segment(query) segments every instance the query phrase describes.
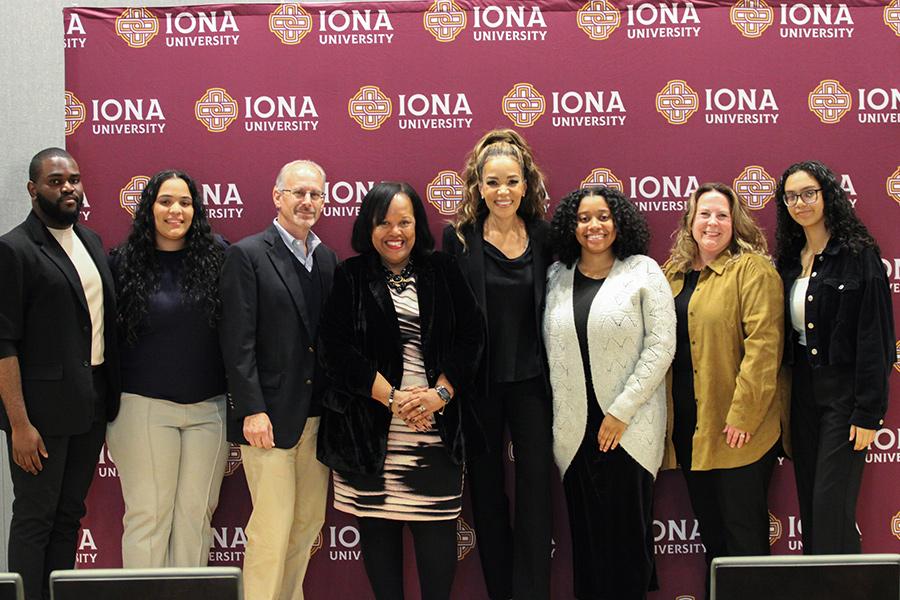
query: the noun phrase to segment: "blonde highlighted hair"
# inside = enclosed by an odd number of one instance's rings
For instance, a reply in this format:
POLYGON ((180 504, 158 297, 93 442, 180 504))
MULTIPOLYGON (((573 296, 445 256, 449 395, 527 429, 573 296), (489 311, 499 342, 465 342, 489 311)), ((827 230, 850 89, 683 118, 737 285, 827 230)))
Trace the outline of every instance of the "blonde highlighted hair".
POLYGON ((668 263, 677 270, 684 272, 691 270, 699 252, 697 244, 693 237, 692 227, 697 211, 697 202, 706 193, 717 192, 725 196, 728 200, 732 223, 732 236, 728 249, 735 259, 745 252, 768 256, 767 243, 765 236, 735 191, 724 183, 703 183, 689 199, 687 208, 680 221, 679 227, 673 234, 674 240, 668 263))
POLYGON ((466 158, 466 165, 463 176, 464 182, 463 200, 459 204, 454 225, 457 236, 465 248, 465 241, 462 230, 473 223, 488 210, 479 190, 485 164, 489 159, 501 156, 509 157, 519 163, 527 189, 517 212, 524 220, 543 219, 546 211, 547 195, 542 172, 534 162, 531 148, 520 134, 510 129, 491 130, 481 138, 466 158))

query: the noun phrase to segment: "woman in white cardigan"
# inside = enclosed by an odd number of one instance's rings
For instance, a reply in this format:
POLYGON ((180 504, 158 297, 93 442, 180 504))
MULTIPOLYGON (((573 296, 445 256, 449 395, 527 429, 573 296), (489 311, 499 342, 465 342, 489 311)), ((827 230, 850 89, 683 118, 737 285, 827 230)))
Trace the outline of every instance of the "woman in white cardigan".
POLYGON ((665 375, 675 351, 675 311, 670 289, 657 263, 646 255, 650 233, 642 214, 618 191, 601 186, 573 192, 561 201, 552 220, 553 241, 560 260, 549 269, 544 331, 553 395, 554 456, 563 478, 572 535, 575 596, 582 600, 641 600, 650 589, 657 589, 653 554, 652 513, 653 481, 663 458, 666 424, 665 375))

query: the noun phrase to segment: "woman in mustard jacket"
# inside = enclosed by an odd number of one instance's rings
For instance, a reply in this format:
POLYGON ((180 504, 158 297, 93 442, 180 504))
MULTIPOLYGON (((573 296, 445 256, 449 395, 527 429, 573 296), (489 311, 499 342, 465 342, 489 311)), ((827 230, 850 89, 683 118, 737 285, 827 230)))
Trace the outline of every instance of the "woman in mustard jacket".
POLYGON ((765 238, 732 189, 722 184, 703 184, 691 198, 664 270, 675 298, 677 321, 677 348, 671 372, 668 449, 668 466, 674 466, 673 456, 681 466, 706 550, 707 565, 717 556, 758 555, 769 554, 767 496, 769 481, 780 444, 782 414, 778 381, 783 339, 783 298, 781 281, 767 255, 765 238))

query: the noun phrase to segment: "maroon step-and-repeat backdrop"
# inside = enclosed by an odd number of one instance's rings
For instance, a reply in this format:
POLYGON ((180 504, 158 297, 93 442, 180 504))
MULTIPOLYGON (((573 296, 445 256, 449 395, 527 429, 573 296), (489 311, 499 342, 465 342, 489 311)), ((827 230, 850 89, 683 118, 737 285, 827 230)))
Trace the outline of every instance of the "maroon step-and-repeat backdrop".
MULTIPOLYGON (((316 232, 344 257, 349 255, 349 231, 363 195, 376 180, 409 180, 427 201, 432 229, 437 233, 461 199, 464 155, 487 129, 512 126, 528 137, 545 172, 552 205, 570 190, 593 182, 618 187, 644 211, 653 230, 652 255, 663 262, 687 197, 705 180, 721 180, 735 187, 770 234, 774 225, 776 179, 788 164, 813 157, 830 164, 881 245, 896 304, 900 308, 900 243, 896 234, 900 199, 900 0, 826 4, 748 0, 625 4, 625 0, 433 0, 401 2, 324 4, 314 3, 111 9, 72 8, 65 11, 67 145, 81 164, 88 198, 81 217, 113 246, 125 237, 141 187, 156 170, 172 167, 184 168, 200 181, 213 228, 233 241, 266 227, 275 214, 270 195, 278 168, 290 159, 311 158, 326 167, 329 197, 316 232)), ((679 472, 667 472, 658 477, 654 531, 661 587, 653 599, 688 600, 702 595, 703 548, 679 472)), ((893 373, 893 407, 869 452, 858 519, 866 552, 900 552, 900 377, 893 373)), ((330 509, 305 584, 310 598, 369 597, 354 520, 330 509)), ((103 449, 78 550, 80 568, 120 566, 121 499, 114 458, 103 449)), ((216 521, 210 564, 241 565, 246 539, 243 529, 250 509, 238 448, 232 448, 216 521)), ((771 496, 770 538, 774 554, 800 553, 801 539, 791 466, 785 461, 776 468, 771 496)), ((475 536, 467 509, 458 524, 459 568, 453 597, 484 599, 475 536)), ((561 486, 553 481, 555 501, 553 567, 554 598, 571 598, 570 545, 561 486)), ((419 597, 412 576, 409 597, 419 597)))

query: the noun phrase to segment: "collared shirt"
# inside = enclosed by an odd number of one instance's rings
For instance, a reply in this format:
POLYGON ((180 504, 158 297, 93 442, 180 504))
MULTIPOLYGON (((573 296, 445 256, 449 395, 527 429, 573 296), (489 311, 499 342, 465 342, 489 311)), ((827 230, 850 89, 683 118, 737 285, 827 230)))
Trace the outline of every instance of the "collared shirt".
MULTIPOLYGON (((688 331, 693 369, 694 394, 697 405, 697 425, 693 436, 692 471, 741 467, 758 460, 779 440, 786 400, 784 375, 780 370, 783 346, 784 307, 782 285, 776 270, 767 257, 746 252, 735 258, 726 251, 701 271, 697 285, 688 305, 688 331), (727 424, 752 434, 752 441, 741 448, 730 448, 722 431, 727 424)), ((664 269, 675 297, 684 287, 685 273, 667 264, 664 269)), ((671 445, 672 418, 671 373, 669 383, 669 434, 667 441, 665 467, 674 467, 674 449, 671 445)))
POLYGON ((305 268, 308 272, 312 272, 313 266, 313 257, 316 247, 322 242, 311 229, 308 233, 305 247, 303 242, 294 237, 280 224, 276 217, 274 224, 282 239, 290 251, 305 268))
MULTIPOLYGON (((891 295, 885 271, 879 256, 873 248, 864 248, 857 255, 839 241, 831 239, 823 251, 814 257, 805 300, 806 342, 807 358, 814 370, 827 367, 846 368, 853 378, 855 405, 849 423, 868 429, 876 429, 882 425, 888 402, 888 380, 896 354, 891 295)), ((801 273, 800 257, 792 257, 781 265, 781 274, 785 289, 789 289, 801 273)), ((787 335, 785 342, 785 364, 793 364, 794 335, 787 335)), ((785 331, 793 332, 788 320, 785 331)))

